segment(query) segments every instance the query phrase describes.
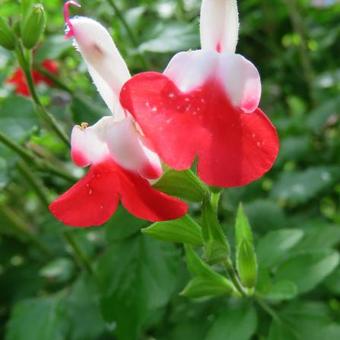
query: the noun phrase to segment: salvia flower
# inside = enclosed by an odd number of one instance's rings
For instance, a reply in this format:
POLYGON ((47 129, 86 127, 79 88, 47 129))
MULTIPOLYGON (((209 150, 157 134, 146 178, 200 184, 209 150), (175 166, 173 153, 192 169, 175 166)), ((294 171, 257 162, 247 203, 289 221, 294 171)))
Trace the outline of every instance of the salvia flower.
POLYGON ((90 165, 89 173, 50 205, 51 212, 63 223, 72 226, 83 227, 100 225, 107 221, 115 211, 119 202, 132 214, 140 218, 152 221, 167 220, 177 218, 185 214, 187 210, 187 205, 179 200, 153 189, 148 180, 158 178, 162 173, 161 163, 156 153, 149 148, 148 143, 142 132, 128 112, 123 109, 119 102, 119 95, 122 86, 130 77, 129 71, 123 59, 109 34, 101 24, 87 17, 81 17, 69 18, 69 4, 79 5, 72 1, 65 3, 65 19, 68 28, 65 36, 74 38, 75 45, 83 57, 93 81, 104 101, 112 112, 112 116, 104 117, 91 127, 84 123, 73 128, 71 139, 71 155, 75 164, 82 167, 90 165))
POLYGON ((178 53, 172 59, 163 74, 152 72, 147 72, 136 75, 126 83, 121 92, 121 103, 135 118, 163 161, 173 168, 180 170, 190 168, 196 156, 198 159, 198 174, 203 181, 212 186, 231 187, 245 185, 259 178, 271 168, 278 154, 279 142, 276 130, 267 117, 258 106, 261 94, 261 83, 258 71, 254 65, 243 56, 235 53, 238 38, 239 20, 236 0, 203 0, 201 10, 201 20, 200 31, 202 48, 198 50, 178 53))
MULTIPOLYGON (((21 68, 17 68, 13 73, 5 82, 14 86, 15 93, 24 96, 30 96, 29 90, 23 70, 21 68)), ((35 85, 46 84, 44 85, 52 86, 53 82, 39 71, 33 68, 32 75, 33 81, 35 85)), ((53 60, 49 59, 46 59, 42 62, 41 67, 50 73, 55 75, 58 74, 59 68, 57 63, 53 60)))

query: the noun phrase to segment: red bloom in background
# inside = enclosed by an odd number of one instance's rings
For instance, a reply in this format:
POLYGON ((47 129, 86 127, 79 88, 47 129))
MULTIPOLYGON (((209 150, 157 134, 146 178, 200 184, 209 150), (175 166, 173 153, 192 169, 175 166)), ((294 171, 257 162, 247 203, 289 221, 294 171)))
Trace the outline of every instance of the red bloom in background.
MULTIPOLYGON (((29 88, 28 87, 23 70, 19 67, 6 81, 6 83, 14 85, 16 93, 25 96, 30 96, 29 88)), ((32 76, 34 84, 38 85, 42 83, 51 86, 53 82, 37 70, 32 70, 32 76)), ((44 69, 49 72, 53 74, 58 74, 58 64, 54 61, 49 59, 45 59, 41 64, 44 69)))
POLYGON ((261 95, 261 82, 259 74, 255 66, 243 56, 235 53, 238 37, 239 26, 237 4, 237 0, 203 0, 201 11, 201 50, 181 52, 173 57, 163 74, 154 72, 146 72, 135 76, 124 85, 120 97, 122 106, 132 114, 163 161, 176 170, 181 170, 190 168, 195 158, 198 157, 198 176, 209 185, 224 187, 243 186, 261 177, 272 167, 279 150, 279 142, 276 130, 262 110, 258 107, 261 95))
POLYGON ((101 118, 97 123, 91 126, 84 124, 73 128, 71 138, 71 157, 75 164, 81 167, 90 166, 88 173, 79 181, 67 191, 50 204, 50 210, 55 217, 65 224, 77 227, 97 226, 106 222, 115 211, 119 202, 132 214, 140 218, 151 221, 159 221, 179 218, 187 212, 187 205, 179 200, 154 189, 148 180, 159 178, 163 172, 158 155, 149 146, 148 142, 129 113, 124 111, 119 102, 119 94, 123 84, 130 78, 130 73, 123 59, 109 34, 101 24, 89 18, 83 17, 69 18, 68 5, 77 3, 70 1, 65 4, 65 17, 68 28, 67 37, 74 37, 74 43, 87 64, 88 70, 100 94, 113 115, 101 118))

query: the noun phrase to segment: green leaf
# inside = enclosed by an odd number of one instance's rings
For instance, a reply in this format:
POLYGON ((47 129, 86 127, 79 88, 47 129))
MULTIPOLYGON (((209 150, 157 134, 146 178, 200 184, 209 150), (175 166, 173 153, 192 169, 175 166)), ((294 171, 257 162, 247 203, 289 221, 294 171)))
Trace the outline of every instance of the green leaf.
POLYGON ((100 283, 101 301, 102 311, 104 319, 109 323, 116 322, 117 326, 116 331, 117 337, 122 340, 129 340, 137 338, 143 324, 147 318, 150 312, 167 304, 175 289, 178 277, 179 258, 177 250, 171 245, 144 236, 138 235, 139 236, 123 240, 118 243, 113 243, 108 249, 104 255, 100 258, 97 270, 97 275, 100 283))
POLYGON ((280 320, 273 321, 269 332, 268 340, 302 340, 306 339, 311 340, 321 340, 319 339, 335 340, 339 338, 339 327, 333 323, 327 306, 321 303, 313 302, 296 301, 285 307, 279 314, 280 320))
POLYGON ((47 298, 40 298, 25 300, 16 304, 11 314, 10 320, 7 326, 6 340, 47 340, 45 339, 61 340, 65 339, 66 334, 64 332, 65 325, 63 318, 63 311, 60 298, 56 297, 49 297, 47 298))
POLYGON ((319 251, 299 254, 292 257, 287 260, 280 265, 277 270, 276 275, 276 280, 288 280, 294 282, 297 286, 299 293, 305 293, 313 289, 320 283, 335 269, 339 262, 339 255, 336 251, 326 250, 324 251, 319 251))
POLYGON ((1 101, 0 99, 0 131, 4 132, 8 136, 12 138, 17 141, 28 135, 28 134, 33 128, 37 123, 37 121, 32 104, 30 100, 20 96, 10 96, 1 101))
POLYGON ((96 284, 93 279, 86 274, 82 274, 74 284, 64 302, 65 308, 65 317, 67 320, 69 325, 68 332, 68 339, 77 340, 88 340, 99 339, 105 332, 106 326, 101 314, 98 302, 98 290, 96 284))
POLYGON ((239 303, 232 305, 230 304, 227 308, 218 314, 217 317, 213 322, 213 324, 209 331, 205 340, 224 340, 228 339, 233 340, 244 340, 251 339, 255 332, 257 327, 257 317, 255 309, 251 304, 247 303, 239 303))
POLYGON ((285 280, 280 281, 276 282, 271 286, 270 291, 263 295, 267 300, 276 301, 289 300, 295 298, 298 292, 297 286, 293 282, 285 280))
POLYGON ((243 285, 248 288, 252 288, 255 287, 257 279, 257 260, 253 245, 248 242, 249 241, 243 240, 240 244, 236 252, 236 267, 241 281, 243 285))
POLYGON ((245 287, 252 288, 255 286, 257 277, 257 260, 255 251, 253 243, 253 237, 250 225, 248 220, 244 212, 242 205, 240 203, 237 213, 235 228, 236 250, 236 266, 240 279, 242 283, 245 287))
POLYGON ((289 250, 298 244, 302 238, 304 234, 302 230, 298 229, 281 229, 279 230, 270 232, 260 239, 257 245, 256 250, 259 265, 264 268, 272 267, 276 265, 286 257, 287 257, 289 250))
POLYGON ((274 201, 270 200, 257 199, 257 200, 244 204, 244 208, 247 216, 253 229, 259 232, 265 232, 268 230, 272 230, 276 229, 281 228, 286 225, 286 218, 282 209, 274 201))
POLYGON ((236 219, 235 227, 235 231, 236 247, 239 247, 243 241, 249 242, 251 245, 253 242, 253 237, 250 225, 247 217, 245 214, 242 204, 240 204, 238 208, 236 219))
POLYGON ((189 201, 196 202, 201 202, 208 191, 208 189, 197 177, 191 170, 177 171, 169 169, 163 175, 153 186, 155 188, 170 195, 178 197, 189 201))
POLYGON ((277 199, 289 205, 293 206, 304 203, 318 195, 322 191, 332 187, 335 182, 340 178, 340 167, 332 166, 320 166, 307 169, 308 170, 300 171, 284 172, 274 186, 271 193, 272 198, 277 199))
POLYGON ((234 290, 232 284, 225 278, 221 275, 217 280, 217 276, 211 277, 200 277, 198 276, 189 281, 189 282, 181 293, 181 295, 191 298, 211 297, 223 295, 230 295, 234 290))
POLYGON ((340 229, 337 225, 333 225, 322 223, 317 223, 313 225, 308 224, 305 229, 305 235, 301 242, 298 245, 297 250, 313 250, 320 249, 331 248, 337 245, 340 241, 340 229))
POLYGON ((195 245, 197 246, 203 243, 201 227, 188 215, 187 215, 182 218, 175 220, 168 221, 164 222, 158 222, 153 224, 147 228, 142 229, 142 232, 148 235, 152 236, 157 239, 174 242, 180 242, 195 245))
POLYGON ((35 60, 38 64, 42 62, 46 59, 55 59, 59 58, 62 54, 72 47, 72 43, 71 40, 66 40, 63 35, 53 35, 46 38, 37 51, 35 55, 35 60))
POLYGON ((135 217, 129 213, 120 205, 115 214, 111 218, 105 225, 106 235, 108 241, 111 242, 124 239, 129 237, 139 232, 140 229, 148 224, 148 222, 144 220, 139 219, 135 217))
POLYGON ((186 254, 187 265, 189 270, 194 277, 183 290, 182 294, 189 297, 196 297, 211 296, 225 294, 231 294, 234 290, 233 285, 223 276, 219 274, 209 267, 196 253, 192 248, 192 246, 185 246, 186 254))
POLYGON ((326 286, 333 294, 340 295, 340 283, 339 285, 340 279, 340 269, 339 267, 330 275, 329 275, 325 281, 325 284, 326 286))

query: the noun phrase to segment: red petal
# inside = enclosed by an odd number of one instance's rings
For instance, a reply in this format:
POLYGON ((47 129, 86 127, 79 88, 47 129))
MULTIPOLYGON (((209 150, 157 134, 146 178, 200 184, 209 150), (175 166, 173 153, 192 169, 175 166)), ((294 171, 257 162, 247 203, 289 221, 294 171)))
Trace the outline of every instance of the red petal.
POLYGON ((198 168, 199 176, 210 185, 226 187, 242 186, 259 178, 271 168, 277 156, 279 148, 279 142, 276 130, 264 113, 259 108, 252 113, 244 113, 240 110, 232 106, 223 89, 215 80, 211 79, 201 86, 187 93, 180 92, 173 82, 161 73, 147 72, 138 75, 130 79, 124 86, 121 93, 121 103, 136 119, 145 134, 151 141, 156 151, 169 166, 179 170, 190 167, 195 156, 199 157, 198 168))
POLYGON ((119 195, 117 191, 118 186, 116 167, 112 161, 106 161, 92 166, 86 176, 79 181, 66 192, 49 205, 50 210, 55 217, 62 222, 67 225, 78 227, 98 226, 106 222, 113 214, 117 207, 119 199, 119 195))
POLYGON ((167 195, 152 188, 147 180, 131 172, 122 169, 120 178, 121 186, 121 201, 125 208, 132 214, 139 218, 151 221, 161 221, 175 219, 181 217, 186 214, 188 208, 186 204, 178 199, 167 195))
POLYGON ((120 167, 110 159, 106 161, 92 166, 86 176, 53 202, 50 204, 50 210, 55 217, 62 222, 67 225, 78 227, 98 226, 106 222, 116 210, 120 197, 123 204, 129 212, 138 217, 144 219, 151 221, 159 221, 173 219, 183 216, 187 211, 187 205, 179 200, 158 191, 152 188, 148 181, 137 175, 120 167))

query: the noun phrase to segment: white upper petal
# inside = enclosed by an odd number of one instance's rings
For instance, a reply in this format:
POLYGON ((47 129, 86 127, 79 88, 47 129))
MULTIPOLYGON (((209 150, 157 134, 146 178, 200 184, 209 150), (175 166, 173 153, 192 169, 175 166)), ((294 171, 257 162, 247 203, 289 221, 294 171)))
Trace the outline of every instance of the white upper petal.
POLYGON ((198 51, 181 52, 175 55, 170 61, 164 73, 169 79, 171 79, 182 92, 187 92, 201 85, 209 78, 214 75, 217 66, 218 54, 212 51, 196 50, 198 51))
POLYGON ((110 110, 114 113, 116 117, 123 118, 124 114, 119 102, 119 95, 121 88, 126 81, 130 78, 130 74, 126 64, 119 52, 110 35, 102 25, 94 20, 86 17, 77 17, 70 19, 72 27, 76 46, 82 55, 88 67, 88 70, 100 94, 110 110))
POLYGON ((220 53, 212 51, 202 50, 196 51, 182 52, 175 55, 164 72, 165 75, 170 78, 183 93, 188 92, 203 85, 207 81, 215 81, 221 84, 225 92, 232 104, 247 113, 252 112, 258 107, 261 95, 261 83, 260 76, 256 68, 252 63, 242 56, 238 54, 228 53, 220 53))
POLYGON ((233 105, 240 108, 247 113, 253 112, 258 107, 261 96, 261 81, 259 73, 256 67, 248 60, 241 55, 237 54, 226 54, 220 54, 218 71, 217 75, 222 83, 233 105))
POLYGON ((201 45, 203 50, 212 50, 220 52, 229 52, 233 53, 235 52, 238 39, 239 23, 237 3, 237 0, 203 0, 201 8, 200 30, 201 38, 201 45))

